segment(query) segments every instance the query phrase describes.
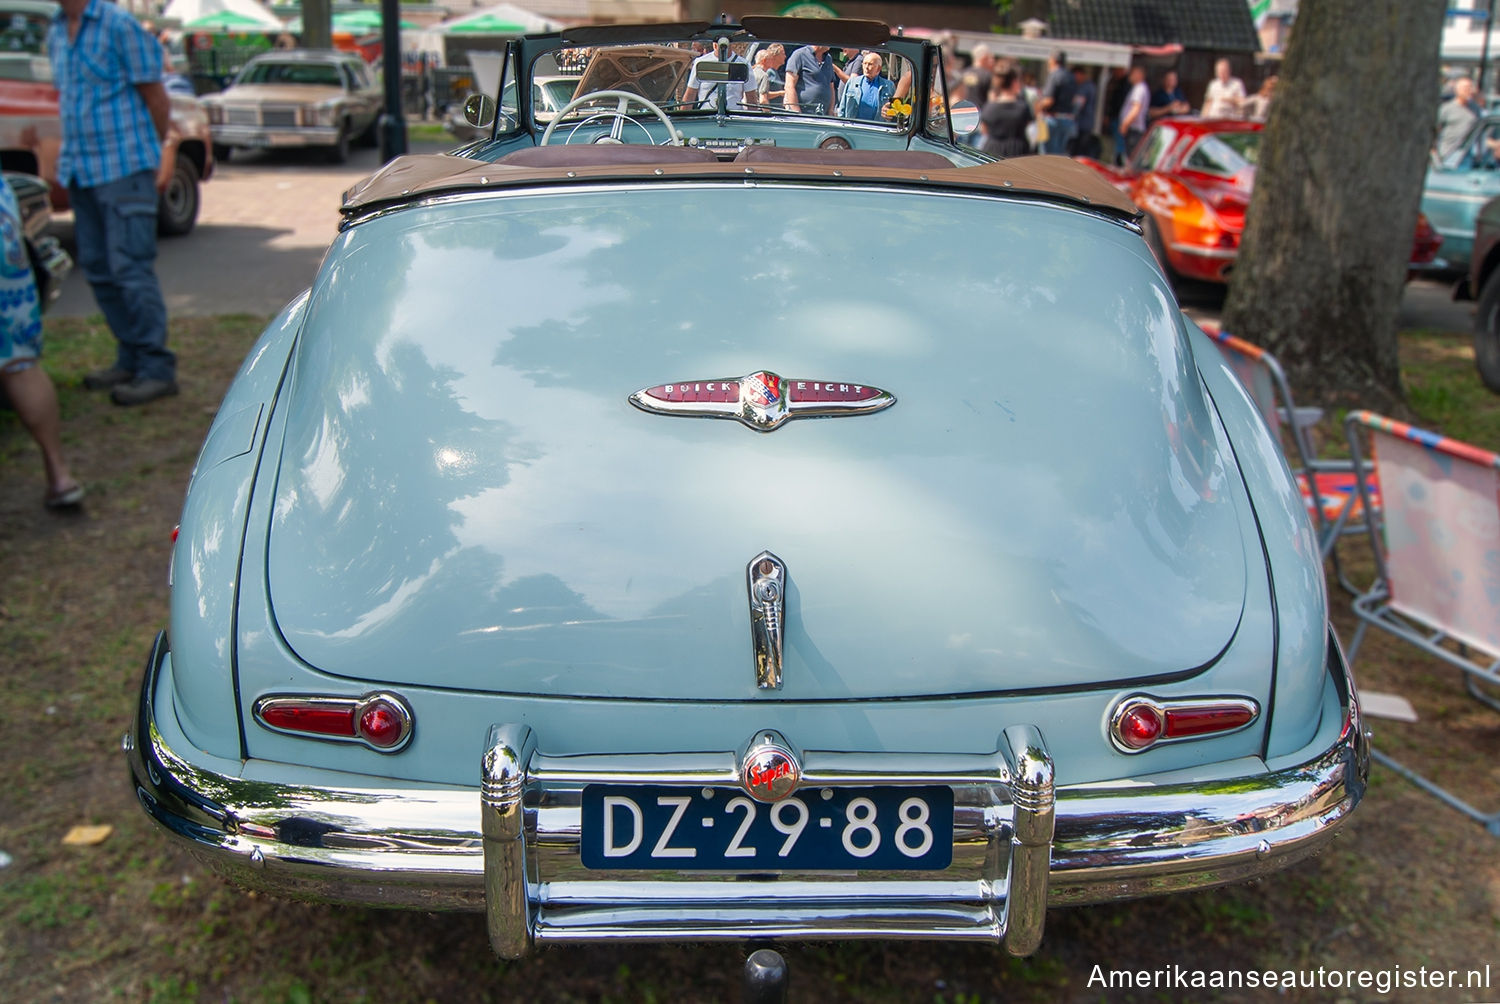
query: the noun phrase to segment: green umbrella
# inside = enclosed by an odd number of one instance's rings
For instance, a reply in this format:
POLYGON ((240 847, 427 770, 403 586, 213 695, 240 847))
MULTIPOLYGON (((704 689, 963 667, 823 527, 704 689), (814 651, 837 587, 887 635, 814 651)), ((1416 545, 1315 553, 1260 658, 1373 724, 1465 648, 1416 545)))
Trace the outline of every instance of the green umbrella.
MULTIPOLYGON (((336 32, 361 33, 379 31, 382 25, 382 19, 379 11, 352 11, 333 14, 331 18, 331 29, 336 32)), ((285 30, 292 34, 300 34, 304 31, 302 17, 297 17, 287 24, 285 30)), ((403 20, 398 22, 400 28, 406 30, 415 30, 417 25, 403 20)))
POLYGON ((487 13, 451 27, 447 31, 457 34, 487 34, 520 35, 525 34, 527 30, 526 26, 512 21, 507 21, 492 13, 487 13))
MULTIPOLYGON (((382 25, 382 16, 380 11, 376 10, 354 11, 336 13, 331 17, 332 26, 335 30, 352 31, 372 31, 379 30, 382 25)), ((403 21, 399 23, 402 28, 413 28, 411 24, 403 21)))
POLYGON ((203 16, 183 24, 182 29, 188 31, 227 32, 262 31, 275 30, 261 20, 251 16, 228 10, 224 10, 203 16))

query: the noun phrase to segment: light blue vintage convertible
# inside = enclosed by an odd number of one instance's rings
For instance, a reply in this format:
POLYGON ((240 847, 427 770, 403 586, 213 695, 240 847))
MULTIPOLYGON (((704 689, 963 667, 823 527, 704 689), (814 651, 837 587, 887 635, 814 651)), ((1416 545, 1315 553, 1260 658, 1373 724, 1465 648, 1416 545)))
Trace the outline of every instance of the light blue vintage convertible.
POLYGON ((1206 336, 1183 317, 1141 234, 1136 206, 1086 167, 1058 157, 993 161, 954 143, 938 50, 873 23, 745 17, 742 24, 578 28, 512 42, 505 63, 521 106, 490 108, 492 137, 453 156, 401 157, 346 195, 343 224, 313 284, 268 327, 233 383, 197 460, 174 547, 170 623, 150 654, 127 754, 140 804, 162 827, 236 882, 300 898, 485 913, 495 951, 516 958, 540 944, 615 939, 958 938, 1035 951, 1048 905, 1091 903, 1250 879, 1320 849, 1362 798, 1367 752, 1349 672, 1330 627, 1319 552, 1295 483, 1256 409, 1206 336), (805 91, 797 108, 758 99, 753 62, 800 66, 803 83, 850 50, 877 51, 889 76, 875 119, 834 119, 805 91), (530 76, 579 75, 570 106, 536 119, 530 76))

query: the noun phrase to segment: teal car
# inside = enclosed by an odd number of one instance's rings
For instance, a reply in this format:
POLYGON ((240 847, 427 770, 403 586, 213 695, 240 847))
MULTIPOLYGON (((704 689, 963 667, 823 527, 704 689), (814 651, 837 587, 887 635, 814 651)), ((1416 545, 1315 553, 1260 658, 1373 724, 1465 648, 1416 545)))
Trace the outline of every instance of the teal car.
POLYGON ((1442 159, 1434 155, 1425 180, 1420 209, 1441 237, 1442 256, 1452 270, 1461 273, 1468 272, 1473 250, 1475 228, 1480 209, 1490 199, 1500 194, 1500 116, 1482 117, 1461 147, 1442 159))
POLYGON ((1048 156, 995 162, 955 144, 938 49, 871 22, 745 17, 742 24, 586 27, 514 41, 506 57, 522 105, 494 110, 490 137, 454 155, 401 157, 346 195, 342 225, 312 285, 270 324, 234 379, 197 460, 173 549, 170 621, 149 656, 127 754, 139 803, 162 830, 238 883, 284 895, 343 903, 483 913, 495 952, 516 958, 543 944, 613 940, 937 938, 1037 949, 1047 909, 1248 880, 1319 850, 1362 800, 1368 756, 1351 678, 1330 624, 1319 552, 1295 483, 1251 399, 1177 304, 1142 235, 1137 207, 1083 164, 1048 156), (746 60, 773 46, 879 50, 902 86, 883 120, 854 121, 740 100, 746 60), (566 66, 582 76, 572 104, 539 122, 528 80, 566 66))

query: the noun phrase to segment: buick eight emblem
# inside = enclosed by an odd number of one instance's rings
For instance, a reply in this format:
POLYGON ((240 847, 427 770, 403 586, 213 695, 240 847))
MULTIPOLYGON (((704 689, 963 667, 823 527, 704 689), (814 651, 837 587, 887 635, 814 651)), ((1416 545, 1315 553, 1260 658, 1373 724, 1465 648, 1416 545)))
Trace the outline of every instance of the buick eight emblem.
POLYGON ((735 419, 757 431, 770 432, 790 419, 808 417, 831 417, 866 414, 881 410, 895 403, 894 395, 879 388, 856 383, 786 378, 762 369, 745 376, 667 384, 645 388, 630 395, 629 400, 635 406, 651 413, 683 416, 735 419))
POLYGON ((769 732, 758 735, 743 755, 740 774, 742 785, 751 798, 764 803, 779 801, 791 795, 801 780, 801 767, 796 755, 778 734, 769 732))

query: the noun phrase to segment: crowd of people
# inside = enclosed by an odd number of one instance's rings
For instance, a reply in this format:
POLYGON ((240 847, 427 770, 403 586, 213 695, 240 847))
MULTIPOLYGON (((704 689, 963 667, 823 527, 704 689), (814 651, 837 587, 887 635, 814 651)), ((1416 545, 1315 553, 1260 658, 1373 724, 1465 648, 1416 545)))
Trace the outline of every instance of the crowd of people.
POLYGON ((1114 68, 1102 93, 1087 67, 1069 67, 1065 52, 1055 50, 1047 61, 1045 79, 1040 83, 1011 60, 998 57, 983 43, 974 47, 966 64, 954 51, 948 54, 947 78, 951 81, 950 102, 970 102, 981 109, 979 127, 969 142, 995 157, 1011 157, 1036 152, 1100 158, 1110 144, 1109 156, 1120 162, 1157 118, 1196 114, 1206 118, 1242 118, 1265 121, 1277 80, 1269 76, 1255 93, 1248 94, 1243 81, 1233 75, 1228 59, 1219 60, 1200 107, 1196 111, 1185 95, 1176 70, 1167 69, 1151 87, 1146 67, 1114 68))

